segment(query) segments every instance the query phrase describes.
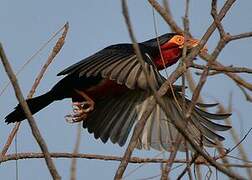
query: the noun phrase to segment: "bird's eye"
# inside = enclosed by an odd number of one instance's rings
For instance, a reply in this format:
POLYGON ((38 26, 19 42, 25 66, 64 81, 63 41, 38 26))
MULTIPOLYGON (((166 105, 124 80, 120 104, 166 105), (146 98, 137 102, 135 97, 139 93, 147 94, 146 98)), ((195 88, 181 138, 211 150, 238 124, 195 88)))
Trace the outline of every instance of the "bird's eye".
POLYGON ((176 40, 179 45, 182 45, 184 42, 184 38, 180 36, 177 36, 176 40))

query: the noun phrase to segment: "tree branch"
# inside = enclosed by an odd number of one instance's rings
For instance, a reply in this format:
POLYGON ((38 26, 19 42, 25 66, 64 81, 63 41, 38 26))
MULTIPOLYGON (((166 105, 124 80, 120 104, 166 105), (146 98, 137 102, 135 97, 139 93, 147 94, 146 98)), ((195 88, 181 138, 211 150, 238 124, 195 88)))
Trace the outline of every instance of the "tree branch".
MULTIPOLYGON (((57 152, 51 152, 50 154, 52 158, 77 158, 94 160, 111 161, 121 161, 123 157, 106 155, 92 154, 77 153, 57 152)), ((27 153, 7 154, 2 160, 1 158, 0 163, 6 163, 10 161, 18 160, 33 159, 37 159, 44 158, 44 154, 43 153, 31 152, 25 152, 27 153)), ((142 163, 163 163, 167 162, 167 160, 162 158, 148 158, 132 157, 129 159, 129 163, 139 164, 142 163)), ((252 163, 247 163, 246 165, 240 164, 222 164, 223 166, 228 167, 250 168, 252 168, 252 163)), ((204 159, 200 158, 199 158, 195 160, 195 164, 200 165, 206 165, 207 163, 204 159)), ((186 159, 176 159, 175 158, 174 163, 179 163, 183 164, 188 162, 186 159)), ((193 160, 189 159, 189 163, 193 160)))
MULTIPOLYGON (((43 76, 53 59, 60 50, 64 44, 66 36, 68 31, 69 25, 67 22, 64 26, 64 31, 63 31, 62 35, 58 40, 56 44, 53 49, 52 53, 51 54, 45 63, 45 64, 36 78, 36 80, 32 86, 32 87, 27 97, 28 99, 32 97, 41 80, 43 77, 43 76)), ((1 156, 4 156, 8 150, 18 130, 20 126, 21 122, 17 122, 9 135, 7 141, 4 146, 1 152, 1 156)), ((37 54, 36 52, 34 56, 31 56, 33 57, 37 54)), ((60 28, 61 31, 63 28, 60 28)), ((55 37, 54 35, 52 38, 55 37)))
POLYGON ((0 44, 0 56, 4 67, 6 72, 8 75, 13 87, 15 91, 15 94, 27 118, 32 131, 32 133, 40 147, 45 157, 45 160, 48 168, 53 178, 57 180, 60 180, 61 178, 57 171, 55 166, 52 160, 50 155, 46 144, 40 133, 40 132, 32 115, 26 101, 25 100, 22 94, 21 90, 19 86, 15 75, 12 69, 6 56, 1 43, 0 44))

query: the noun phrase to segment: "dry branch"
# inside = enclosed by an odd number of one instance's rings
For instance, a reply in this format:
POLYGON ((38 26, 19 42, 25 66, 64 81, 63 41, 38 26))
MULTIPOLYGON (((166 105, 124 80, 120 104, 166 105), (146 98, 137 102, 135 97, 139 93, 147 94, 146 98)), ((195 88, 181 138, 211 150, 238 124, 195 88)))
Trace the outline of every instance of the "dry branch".
POLYGON ((15 94, 27 118, 32 131, 32 133, 41 149, 44 155, 47 166, 53 178, 57 180, 60 180, 61 178, 57 171, 55 166, 52 160, 46 144, 46 143, 42 137, 34 119, 26 102, 22 94, 21 90, 19 86, 15 75, 11 67, 3 49, 2 44, 0 44, 0 54, 3 65, 7 74, 8 75, 13 87, 15 91, 15 94))
MULTIPOLYGON (((252 88, 251 90, 252 85, 249 83, 243 80, 242 78, 235 74, 232 74, 234 73, 239 73, 243 72, 246 73, 250 73, 252 72, 251 69, 246 68, 226 67, 217 62, 215 62, 214 61, 213 66, 207 68, 222 72, 228 72, 228 73, 226 73, 231 79, 235 81, 240 88, 242 88, 242 90, 245 95, 246 99, 250 100, 250 97, 246 92, 241 86, 242 86, 250 90, 251 92, 252 88), (234 72, 232 73, 231 74, 230 72, 234 72)), ((151 1, 153 6, 153 1, 154 3, 155 1, 155 6, 154 6, 156 9, 166 21, 175 32, 180 33, 181 33, 182 29, 176 24, 174 26, 175 21, 172 19, 170 11, 169 14, 165 12, 163 8, 157 3, 156 4, 155 0, 149 0, 150 3, 151 1)), ((230 37, 229 36, 230 40, 233 40, 243 38, 251 37, 252 33, 252 32, 248 32, 246 33, 242 33, 238 35, 234 35, 230 37)), ((205 53, 206 54, 201 54, 201 56, 202 58, 207 60, 208 62, 211 57, 209 54, 205 53)), ((215 18, 216 18, 216 9, 215 9, 211 12, 213 13, 215 18)), ((216 8, 216 1, 214 1, 212 7, 215 8, 216 8)), ((222 26, 221 28, 219 23, 219 30, 222 31, 222 26)), ((220 32, 221 37, 223 33, 224 32, 220 32)), ((202 66, 199 68, 204 68, 204 66, 202 66)), ((190 78, 190 81, 192 82, 192 78, 190 78)), ((192 84, 194 83, 190 83, 189 84, 190 87, 190 84, 194 85, 192 84)), ((218 27, 218 23, 217 21, 217 25, 218 27)), ((191 87, 194 89, 193 86, 191 87)), ((194 66, 194 64, 191 65, 194 66)), ((234 129, 231 130, 234 131, 234 129)), ((245 155, 247 154, 245 153, 244 153, 245 155)))
MULTIPOLYGON (((50 154, 52 158, 77 158, 98 160, 107 161, 121 161, 123 157, 106 155, 92 154, 86 154, 80 153, 74 154, 76 153, 58 152, 51 152, 50 154)), ((25 152, 27 153, 7 154, 2 160, 1 158, 0 163, 6 163, 10 161, 19 160, 32 159, 37 159, 44 158, 44 154, 43 153, 31 152, 25 152)), ((132 157, 129 159, 129 163, 139 164, 142 163, 163 163, 167 162, 167 160, 162 158, 148 158, 132 157)), ((223 166, 228 167, 248 168, 252 168, 252 162, 248 163, 246 164, 248 165, 238 164, 222 164, 223 166)), ((195 164, 200 165, 206 165, 207 163, 206 161, 200 158, 195 160, 195 164)), ((187 163, 187 159, 176 159, 175 158, 174 163, 180 163, 182 164, 187 163)), ((189 159, 190 163, 191 159, 189 159)))
MULTIPOLYGON (((170 154, 168 161, 165 165, 164 172, 161 177, 161 179, 168 179, 169 175, 170 172, 172 168, 173 162, 175 160, 178 150, 178 149, 184 138, 180 135, 182 134, 178 134, 175 141, 176 143, 174 147, 174 149, 170 154)), ((189 21, 188 17, 189 11, 189 0, 187 0, 186 3, 185 14, 183 19, 184 25, 184 33, 185 41, 186 43, 187 42, 189 30, 189 21)), ((182 77, 182 98, 183 96, 182 112, 183 116, 185 117, 185 73, 187 72, 184 72, 181 77, 182 77)), ((187 44, 185 43, 185 45, 183 48, 181 62, 180 61, 180 66, 184 66, 187 53, 187 44)), ((185 118, 185 122, 187 122, 185 118)), ((188 167, 190 168, 189 165, 188 167)), ((188 149, 187 150, 188 152, 188 149)))
MULTIPOLYGON (((67 32, 68 32, 69 25, 67 22, 64 26, 64 30, 61 37, 58 40, 55 46, 54 47, 52 52, 48 58, 40 72, 36 78, 36 79, 27 97, 28 99, 32 97, 42 78, 46 71, 46 70, 54 58, 60 50, 64 44, 67 32)), ((9 135, 7 141, 4 146, 1 152, 1 156, 4 156, 8 150, 18 130, 20 126, 21 122, 17 122, 9 135)), ((62 28, 59 29, 62 30, 62 28)), ((56 36, 51 36, 54 37, 56 36)), ((36 52, 35 54, 37 54, 36 52)), ((32 57, 34 57, 33 55, 32 57)))
MULTIPOLYGON (((248 157, 243 146, 240 142, 241 142, 238 135, 236 131, 232 128, 230 133, 232 137, 235 144, 239 144, 238 149, 238 151, 241 157, 244 161, 248 161, 249 158, 248 157)), ((229 109, 227 110, 223 107, 225 106, 219 105, 219 112, 225 112, 229 111, 230 112, 232 107, 231 104, 231 96, 230 98, 230 102, 229 109)), ((248 177, 252 178, 252 170, 249 168, 245 170, 247 170, 248 177)), ((231 124, 231 118, 230 120, 229 118, 225 120, 226 124, 229 125, 231 124)), ((249 164, 245 162, 244 165, 246 166, 249 164)))
MULTIPOLYGON (((245 73, 252 74, 252 69, 244 67, 233 67, 232 65, 230 66, 221 66, 217 64, 216 65, 215 61, 211 67, 208 68, 213 71, 217 71, 219 73, 231 72, 232 73, 245 73)), ((206 66, 193 63, 191 66, 192 67, 196 69, 200 69, 202 70, 207 67, 206 66)))
MULTIPOLYGON (((240 179, 244 179, 242 177, 229 171, 214 160, 205 153, 203 152, 201 148, 196 145, 194 141, 187 132, 184 131, 184 125, 180 122, 174 121, 173 123, 178 130, 198 153, 204 157, 209 163, 225 174, 232 178, 240 179)), ((115 179, 121 179, 126 168, 131 155, 134 148, 136 144, 136 140, 134 141, 139 136, 141 132, 141 127, 143 127, 145 123, 146 119, 141 118, 139 122, 137 124, 135 128, 129 145, 120 164, 115 176, 115 179)), ((171 75, 158 91, 155 99, 156 99, 161 108, 162 108, 168 117, 172 113, 169 113, 169 109, 166 108, 162 102, 162 99, 156 98, 165 94, 169 88, 169 84, 171 84, 182 74, 186 71, 186 67, 185 66, 177 68, 171 75)), ((186 66, 190 64, 192 60, 196 57, 199 52, 203 47, 215 29, 216 27, 214 23, 208 28, 208 30, 207 31, 201 40, 198 46, 194 48, 186 58, 185 57, 187 63, 186 66)), ((227 12, 235 1, 233 0, 228 0, 224 5, 219 15, 220 19, 224 17, 227 12)), ((152 110, 154 105, 155 105, 155 101, 154 100, 149 104, 150 106, 151 111, 152 110)), ((122 4, 127 11, 127 9, 126 2, 122 0, 122 4)), ((143 114, 148 117, 150 113, 151 112, 147 111, 143 114)), ((127 12, 124 8, 124 13, 127 12)), ((126 18, 129 16, 128 15, 124 17, 126 18)), ((129 26, 128 29, 132 29, 129 26)))
MULTIPOLYGON (((80 144, 81 140, 81 133, 82 125, 80 122, 77 127, 77 133, 76 142, 74 147, 73 154, 78 154, 80 144)), ((76 179, 77 167, 77 159, 75 158, 73 158, 71 163, 70 174, 70 180, 76 180, 77 178, 76 179)))
MULTIPOLYGON (((68 23, 67 22, 64 26, 64 30, 61 37, 60 37, 47 60, 41 71, 37 77, 35 81, 27 98, 31 98, 34 94, 35 90, 39 84, 41 79, 42 79, 45 72, 48 67, 60 50, 64 44, 67 32, 69 27, 68 23)), ((29 114, 31 120, 32 121, 28 120, 30 125, 31 125, 32 131, 41 148, 42 152, 46 153, 45 155, 45 159, 48 167, 54 179, 61 179, 51 159, 50 160, 50 155, 48 151, 47 147, 43 139, 40 134, 31 114, 29 114)), ((1 153, 1 158, 3 158, 11 144, 18 130, 21 123, 22 122, 18 122, 12 130, 5 145, 4 145, 3 149, 1 153)), ((25 103, 28 108, 26 101, 22 102, 25 103)), ((15 73, 11 74, 15 77, 15 73)), ((28 110, 29 112, 29 107, 28 110)))

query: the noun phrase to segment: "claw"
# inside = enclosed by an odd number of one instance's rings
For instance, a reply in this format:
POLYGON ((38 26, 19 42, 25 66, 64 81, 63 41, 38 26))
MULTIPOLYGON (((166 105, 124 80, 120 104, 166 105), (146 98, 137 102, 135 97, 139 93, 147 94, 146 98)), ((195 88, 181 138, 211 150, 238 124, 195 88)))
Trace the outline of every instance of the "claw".
POLYGON ((73 114, 66 115, 65 118, 66 122, 70 123, 74 123, 82 121, 86 119, 87 117, 88 112, 91 112, 94 108, 94 102, 86 101, 82 102, 73 102, 72 105, 73 110, 73 114))
POLYGON ((69 114, 65 116, 65 119, 67 123, 71 123, 71 124, 83 121, 87 116, 87 114, 85 113, 77 113, 75 114, 69 114))
POLYGON ((94 108, 94 103, 89 101, 85 101, 83 102, 74 102, 72 106, 73 108, 73 110, 80 110, 80 109, 86 113, 87 113, 93 110, 94 108))
POLYGON ((66 122, 71 124, 74 123, 75 123, 75 119, 74 119, 72 114, 69 114, 64 117, 66 122))

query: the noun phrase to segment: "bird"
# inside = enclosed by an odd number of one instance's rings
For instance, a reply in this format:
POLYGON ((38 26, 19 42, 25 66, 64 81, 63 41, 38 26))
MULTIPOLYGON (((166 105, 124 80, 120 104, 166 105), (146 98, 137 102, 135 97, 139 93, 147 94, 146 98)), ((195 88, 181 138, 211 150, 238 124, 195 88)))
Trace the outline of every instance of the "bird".
MULTIPOLYGON (((144 71, 145 67, 147 73, 154 88, 158 90, 166 79, 161 75, 160 71, 174 64, 181 58, 183 49, 186 43, 188 52, 199 44, 199 40, 191 38, 185 38, 184 35, 176 33, 167 33, 149 40, 138 43, 144 62, 144 67, 140 63, 136 55, 132 44, 128 43, 117 44, 109 46, 74 64, 57 74, 57 76, 65 76, 58 82, 46 93, 36 97, 26 100, 32 114, 36 113, 53 102, 68 98, 72 98, 72 103, 73 113, 69 114, 65 116, 66 121, 71 123, 82 122, 84 128, 96 138, 105 143, 109 140, 113 143, 122 146, 125 144, 132 129, 136 123, 144 113, 153 97, 153 91, 147 81, 144 71)), ((173 120, 184 122, 185 118, 181 110, 184 101, 185 108, 189 107, 191 101, 182 95, 182 87, 178 85, 172 85, 173 90, 166 93, 163 97, 166 107, 170 109, 171 114, 168 118, 160 106, 156 104, 146 123, 140 136, 138 139, 137 148, 142 149, 153 149, 161 151, 170 151, 175 142, 175 136, 179 133, 173 124, 173 120)), ((192 112, 191 118, 186 124, 186 130, 193 138, 197 144, 212 147, 216 146, 215 140, 223 141, 225 138, 215 132, 218 131, 226 131, 232 127, 227 125, 214 122, 216 121, 228 118, 231 114, 220 114, 210 113, 202 109, 217 106, 217 104, 207 104, 197 103, 192 112)), ((19 103, 12 112, 5 117, 5 123, 11 123, 18 122, 27 119, 19 103)), ((184 151, 185 147, 180 145, 179 150, 184 151)), ((206 50, 205 46, 202 50, 206 50)))

